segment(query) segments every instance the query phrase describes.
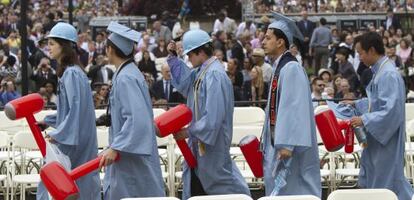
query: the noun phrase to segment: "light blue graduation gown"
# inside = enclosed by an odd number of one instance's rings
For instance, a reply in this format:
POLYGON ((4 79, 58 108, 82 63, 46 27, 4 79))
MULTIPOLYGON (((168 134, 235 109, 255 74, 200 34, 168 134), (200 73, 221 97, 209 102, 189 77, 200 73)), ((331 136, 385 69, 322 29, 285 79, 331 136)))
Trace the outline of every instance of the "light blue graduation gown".
MULTIPOLYGON (((191 109, 193 113, 193 120, 188 128, 189 134, 189 138, 188 142, 197 161, 197 168, 194 170, 202 185, 205 192, 210 195, 223 194, 244 194, 251 195, 246 183, 239 170, 231 158, 229 152, 232 139, 234 100, 232 84, 223 67, 218 60, 213 61, 207 70, 205 76, 200 85, 198 107, 200 116, 198 121, 195 120, 194 93, 193 89, 197 77, 199 77, 205 66, 195 69, 191 69, 181 60, 175 57, 169 57, 167 61, 171 69, 173 86, 181 93, 187 97, 187 104, 191 109), (200 157, 197 142, 198 140, 205 144, 205 154, 200 157)), ((190 169, 184 161, 183 166, 183 186, 184 190, 182 199, 188 199, 191 195, 191 173, 190 169)))
MULTIPOLYGON (((270 90, 269 88, 268 102, 262 139, 264 155, 264 171, 265 191, 267 196, 270 195, 275 186, 275 179, 278 174, 271 175, 278 161, 277 158, 278 151, 282 148, 292 150, 292 155, 289 169, 290 173, 286 177, 287 184, 279 191, 278 195, 310 195, 321 196, 320 168, 315 126, 314 114, 309 85, 309 81, 303 68, 298 62, 290 61, 281 69, 278 81, 278 89, 280 93, 279 103, 276 118, 276 124, 274 132, 274 147, 271 143, 270 118, 269 114, 270 90)), ((273 75, 277 67, 273 66, 273 75)))
POLYGON ((104 200, 117 200, 128 197, 161 197, 165 196, 164 185, 158 153, 153 118, 152 103, 150 98, 147 84, 142 74, 134 63, 129 63, 123 67, 121 71, 114 76, 112 84, 112 89, 110 93, 110 102, 111 124, 109 135, 109 140, 110 148, 114 149, 120 153, 120 160, 106 168, 106 172, 104 180, 104 200))
MULTIPOLYGON (((56 144, 61 151, 70 158, 72 169, 95 158, 98 152, 95 119, 95 113, 91 91, 87 76, 79 66, 73 66, 67 68, 59 81, 58 87, 60 92, 57 96, 57 114, 48 116, 43 120, 48 124, 56 129, 48 133, 53 138, 56 140, 56 144)), ((95 171, 77 180, 76 183, 80 191, 80 200, 100 199, 100 181, 98 172, 95 171)), ((37 199, 48 199, 44 186, 41 183, 38 188, 37 199)))
POLYGON ((383 57, 371 68, 374 74, 373 78, 366 89, 368 98, 366 98, 356 101, 355 105, 357 109, 362 115, 361 117, 367 132, 367 137, 368 147, 363 150, 361 160, 361 168, 359 178, 359 186, 365 188, 386 188, 391 190, 397 194, 399 200, 410 200, 413 194, 413 189, 405 177, 403 169, 404 165, 405 137, 405 86, 402 78, 396 69, 394 62, 390 60, 384 62, 387 58, 383 57), (371 100, 371 112, 368 112, 369 102, 371 100), (386 63, 380 67, 383 62, 386 63))

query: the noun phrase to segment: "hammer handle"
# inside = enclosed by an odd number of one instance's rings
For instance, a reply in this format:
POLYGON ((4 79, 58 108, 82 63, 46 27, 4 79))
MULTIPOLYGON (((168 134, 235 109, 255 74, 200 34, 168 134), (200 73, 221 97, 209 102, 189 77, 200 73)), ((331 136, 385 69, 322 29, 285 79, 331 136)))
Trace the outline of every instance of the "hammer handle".
POLYGON ((46 153, 46 143, 44 138, 39 127, 36 125, 36 121, 33 115, 28 115, 26 118, 26 119, 28 123, 35 140, 43 157, 45 157, 46 153))
MULTIPOLYGON (((100 160, 101 160, 103 156, 101 155, 100 155, 94 159, 87 162, 79 166, 72 170, 72 171, 70 174, 70 176, 74 179, 72 180, 76 180, 81 177, 99 168, 100 160)), ((115 160, 115 162, 119 160, 120 159, 119 152, 115 160)))
POLYGON ((195 168, 197 166, 197 162, 194 156, 185 140, 186 139, 181 139, 183 140, 176 140, 176 142, 180 150, 181 151, 184 158, 188 165, 191 169, 195 168))

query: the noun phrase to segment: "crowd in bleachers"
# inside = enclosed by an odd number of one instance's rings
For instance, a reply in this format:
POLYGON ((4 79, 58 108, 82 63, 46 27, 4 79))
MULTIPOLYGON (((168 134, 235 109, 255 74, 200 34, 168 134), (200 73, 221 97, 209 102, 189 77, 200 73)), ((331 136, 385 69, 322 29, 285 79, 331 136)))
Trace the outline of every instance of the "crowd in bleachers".
MULTIPOLYGON (((358 98, 365 95, 364 88, 370 82, 371 74, 370 68, 361 63, 353 47, 354 38, 366 31, 376 31, 383 36, 387 53, 396 63, 409 86, 413 78, 413 41, 412 34, 403 32, 400 21, 393 15, 393 10, 388 10, 386 25, 379 27, 370 26, 360 30, 342 30, 326 25, 326 20, 321 18, 317 23, 307 20, 307 12, 312 10, 313 1, 304 1, 310 4, 305 6, 300 1, 279 1, 269 4, 264 1, 254 1, 257 14, 267 11, 271 8, 285 8, 291 5, 302 5, 306 7, 290 6, 301 10, 289 10, 283 12, 302 12, 302 19, 297 23, 306 40, 291 45, 290 51, 306 69, 309 75, 313 98, 317 100, 327 98, 358 98)), ((236 101, 255 101, 266 100, 272 72, 271 62, 265 55, 261 42, 265 34, 265 28, 271 21, 267 18, 262 18, 260 22, 244 21, 237 24, 237 20, 230 18, 225 10, 217 12, 217 17, 211 24, 211 36, 213 40, 214 54, 224 65, 232 82, 236 101)), ((47 105, 52 106, 56 103, 57 86, 56 62, 48 58, 48 46, 45 37, 53 25, 61 21, 67 21, 66 5, 61 1, 34 1, 30 5, 28 15, 29 21, 27 29, 29 64, 28 74, 29 80, 29 92, 39 92, 44 98, 47 105)), ((102 108, 107 105, 111 79, 116 69, 108 63, 105 51, 107 32, 99 32, 93 40, 89 23, 92 17, 101 16, 120 16, 117 1, 88 1, 75 2, 75 22, 79 31, 79 40, 78 45, 81 63, 90 78, 96 108, 102 108)), ((184 102, 185 100, 170 84, 169 68, 165 60, 168 55, 166 46, 172 39, 177 40, 185 32, 176 22, 176 18, 169 18, 168 12, 158 18, 151 18, 147 30, 142 32, 142 37, 136 48, 135 61, 147 79, 153 103, 184 102)), ((22 78, 20 45, 21 37, 18 32, 19 22, 19 6, 12 2, 9 6, 1 4, 0 33, 0 106, 21 95, 22 78)), ((358 4, 361 9, 380 4, 378 11, 383 11, 389 6, 381 1, 339 1, 319 1, 319 10, 323 10, 323 6, 337 9, 341 5, 348 5, 358 4)), ((182 47, 177 53, 189 64, 188 58, 182 54, 182 47)), ((393 2, 395 10, 401 7, 398 2, 393 2)), ((407 1, 408 6, 413 4, 407 1)), ((183 46, 178 42, 178 47, 183 46)))
POLYGON ((260 13, 264 14, 270 11, 274 11, 286 13, 300 13, 304 7, 311 12, 327 13, 350 12, 356 12, 360 13, 371 12, 385 12, 389 7, 393 7, 393 11, 405 11, 406 9, 410 11, 414 9, 414 2, 409 0, 410 1, 401 1, 371 0, 367 1, 349 0, 320 0, 316 1, 298 0, 276 0, 272 1, 266 0, 255 0, 254 3, 256 13, 260 13), (407 2, 405 6, 404 2, 407 2))

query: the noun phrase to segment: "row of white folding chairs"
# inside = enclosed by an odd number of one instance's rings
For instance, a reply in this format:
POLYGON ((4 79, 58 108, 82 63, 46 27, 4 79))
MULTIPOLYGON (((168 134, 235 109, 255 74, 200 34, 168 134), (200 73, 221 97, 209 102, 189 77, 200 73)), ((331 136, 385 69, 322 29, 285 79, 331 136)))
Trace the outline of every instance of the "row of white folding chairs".
MULTIPOLYGON (((398 200, 396 194, 391 191, 387 189, 350 189, 346 190, 337 190, 328 195, 328 200, 365 200, 369 199, 382 200, 398 200)), ((231 194, 227 195, 215 195, 197 196, 189 198, 189 200, 249 200, 253 200, 252 198, 246 195, 242 194, 231 194)), ((262 197, 257 200, 320 200, 320 198, 312 195, 291 195, 287 196, 276 196, 262 197)), ((150 200, 148 199, 155 200, 178 200, 178 198, 172 197, 149 197, 147 198, 125 198, 122 200, 150 200)))

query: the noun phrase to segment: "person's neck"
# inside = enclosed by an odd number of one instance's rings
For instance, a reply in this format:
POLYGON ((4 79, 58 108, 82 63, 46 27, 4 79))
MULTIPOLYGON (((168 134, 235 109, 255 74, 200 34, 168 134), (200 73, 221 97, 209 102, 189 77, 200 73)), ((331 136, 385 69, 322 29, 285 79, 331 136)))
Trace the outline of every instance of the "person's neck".
POLYGON ((123 63, 127 61, 127 59, 115 58, 113 62, 113 66, 114 64, 117 69, 118 69, 123 63))
POLYGON ((286 48, 282 48, 284 49, 277 50, 273 55, 270 55, 272 62, 273 63, 281 56, 286 52, 286 48))
POLYGON ((375 62, 371 65, 374 65, 385 55, 375 54, 373 55, 374 61, 375 62))

